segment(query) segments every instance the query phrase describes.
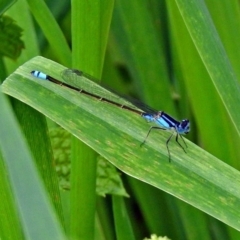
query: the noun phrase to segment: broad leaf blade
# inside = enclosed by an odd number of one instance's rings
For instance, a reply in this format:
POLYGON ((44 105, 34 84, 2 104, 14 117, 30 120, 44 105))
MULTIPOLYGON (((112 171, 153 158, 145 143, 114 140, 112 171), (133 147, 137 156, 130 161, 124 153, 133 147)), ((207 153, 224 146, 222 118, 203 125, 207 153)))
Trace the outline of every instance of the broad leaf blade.
POLYGON ((172 156, 172 163, 168 163, 168 157, 165 143, 169 133, 163 131, 159 131, 152 133, 144 146, 140 147, 149 127, 143 119, 137 115, 85 96, 73 91, 49 82, 35 79, 29 73, 34 69, 42 70, 55 77, 60 78, 60 73, 64 68, 58 64, 43 58, 38 57, 28 62, 21 67, 4 82, 2 89, 4 92, 35 108, 55 121, 84 142, 123 171, 131 176, 148 183, 173 195, 217 218, 235 228, 240 229, 238 221, 240 214, 239 206, 240 200, 239 188, 240 176, 239 172, 214 157, 195 145, 187 141, 188 147, 186 155, 173 140, 170 144, 170 148, 172 156))

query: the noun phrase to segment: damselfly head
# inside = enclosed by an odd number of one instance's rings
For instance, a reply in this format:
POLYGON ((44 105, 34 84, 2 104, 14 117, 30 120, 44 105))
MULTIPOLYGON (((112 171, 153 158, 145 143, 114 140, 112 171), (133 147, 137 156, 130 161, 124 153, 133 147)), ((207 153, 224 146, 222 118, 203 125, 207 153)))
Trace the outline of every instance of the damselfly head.
POLYGON ((181 134, 186 134, 190 132, 190 121, 187 119, 185 119, 181 121, 178 127, 178 132, 181 134))

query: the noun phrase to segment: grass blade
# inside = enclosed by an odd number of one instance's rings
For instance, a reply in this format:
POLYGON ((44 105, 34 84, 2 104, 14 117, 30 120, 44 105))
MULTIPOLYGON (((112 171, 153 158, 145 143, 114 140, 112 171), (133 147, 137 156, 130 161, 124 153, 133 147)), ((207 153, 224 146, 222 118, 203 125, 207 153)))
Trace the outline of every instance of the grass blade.
POLYGON ((46 59, 38 57, 25 64, 20 68, 5 81, 2 87, 3 91, 8 94, 15 97, 38 110, 55 121, 84 142, 127 174, 163 190, 188 203, 233 227, 240 230, 240 225, 238 221, 240 214, 238 206, 240 202, 239 187, 240 175, 238 171, 232 168, 200 148, 193 144, 187 141, 188 149, 186 154, 178 147, 176 143, 171 142, 172 164, 169 164, 165 143, 168 133, 160 131, 152 134, 144 147, 139 147, 146 134, 148 127, 146 123, 137 116, 122 110, 87 97, 80 94, 56 85, 34 79, 30 75, 30 71, 40 65, 42 70, 54 76, 60 73, 63 67, 46 59), (56 72, 54 75, 53 68, 56 72))
POLYGON ((176 0, 178 7, 186 25, 194 43, 203 62, 209 74, 214 85, 217 90, 222 101, 239 135, 240 135, 240 127, 238 123, 240 122, 240 114, 237 107, 240 103, 240 88, 235 74, 219 37, 211 18, 206 6, 204 2, 196 0, 190 2, 186 0, 176 0), (227 78, 227 84, 225 83, 227 78))
POLYGON ((24 235, 29 239, 64 239, 64 235, 54 211, 45 192, 37 170, 34 164, 23 137, 14 118, 13 114, 10 110, 10 107, 5 98, 0 93, 0 103, 2 111, 2 115, 0 119, 0 144, 3 156, 9 175, 11 185, 19 213, 24 235), (27 174, 22 174, 24 172, 27 174))

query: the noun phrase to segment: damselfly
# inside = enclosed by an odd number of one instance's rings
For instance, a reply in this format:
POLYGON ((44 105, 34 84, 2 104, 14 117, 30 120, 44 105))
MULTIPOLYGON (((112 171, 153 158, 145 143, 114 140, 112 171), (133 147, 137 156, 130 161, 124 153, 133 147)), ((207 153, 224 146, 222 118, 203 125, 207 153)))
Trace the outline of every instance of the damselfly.
POLYGON ((111 94, 111 97, 105 97, 110 94, 105 94, 110 91, 106 89, 92 81, 95 78, 78 70, 72 69, 65 69, 62 73, 62 77, 65 81, 73 83, 75 81, 77 81, 78 85, 82 85, 80 87, 76 87, 62 81, 60 81, 42 72, 34 70, 30 73, 35 77, 52 82, 61 86, 63 86, 88 96, 113 105, 130 111, 140 115, 149 122, 155 123, 157 125, 150 127, 146 136, 141 146, 145 143, 150 133, 153 129, 168 130, 173 131, 169 137, 166 142, 166 146, 168 151, 169 161, 171 161, 171 156, 168 145, 170 141, 174 134, 177 134, 175 139, 178 144, 183 150, 186 153, 185 149, 178 140, 180 136, 186 148, 187 146, 182 136, 182 135, 189 133, 190 129, 190 121, 186 119, 178 121, 162 111, 155 111, 150 108, 143 105, 144 107, 133 104, 114 93, 111 94))

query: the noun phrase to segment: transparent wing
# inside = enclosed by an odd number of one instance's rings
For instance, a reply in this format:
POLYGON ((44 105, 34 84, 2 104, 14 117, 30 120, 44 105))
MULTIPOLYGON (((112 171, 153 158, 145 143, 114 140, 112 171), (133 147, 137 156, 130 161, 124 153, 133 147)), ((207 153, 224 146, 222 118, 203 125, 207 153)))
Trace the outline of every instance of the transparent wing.
POLYGON ((152 113, 156 113, 157 111, 146 105, 138 100, 134 99, 130 97, 122 96, 121 94, 117 93, 113 90, 111 90, 102 85, 97 83, 98 80, 91 76, 81 71, 74 69, 64 69, 61 74, 63 81, 71 85, 80 89, 96 95, 126 106, 146 112, 152 113))

